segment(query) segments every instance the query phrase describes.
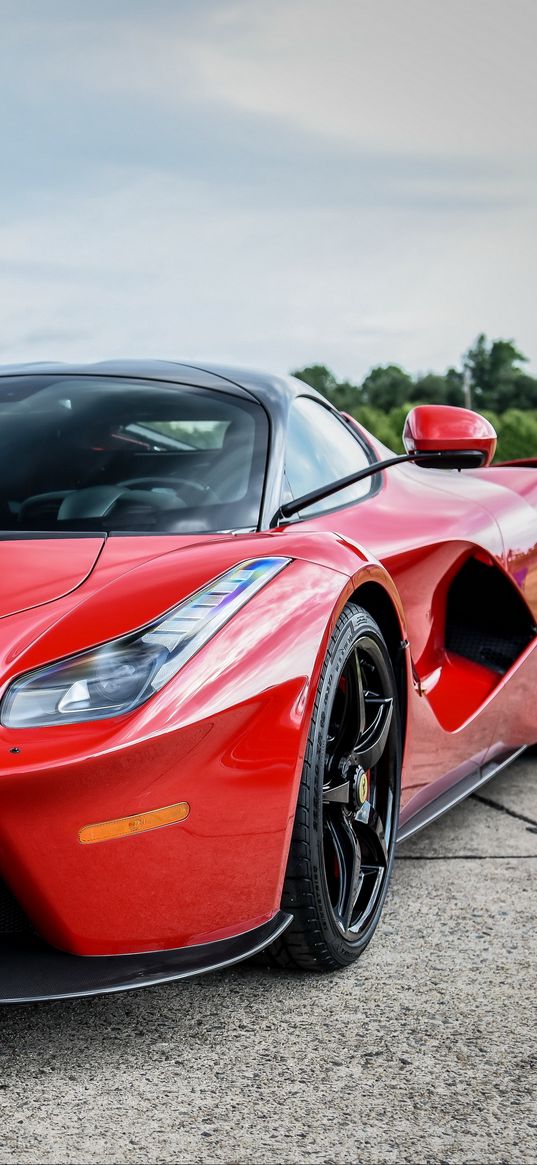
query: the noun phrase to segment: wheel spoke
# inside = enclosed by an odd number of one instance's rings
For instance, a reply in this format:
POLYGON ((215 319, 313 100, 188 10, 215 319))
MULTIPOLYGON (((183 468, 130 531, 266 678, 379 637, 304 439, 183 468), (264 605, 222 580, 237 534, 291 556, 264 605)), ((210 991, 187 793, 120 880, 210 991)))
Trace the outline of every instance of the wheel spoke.
POLYGON ((349 686, 345 676, 342 676, 336 693, 332 710, 330 726, 327 738, 326 772, 330 777, 337 768, 342 754, 349 751, 349 731, 348 722, 349 686))
POLYGON ((370 801, 366 801, 354 816, 354 827, 360 844, 367 854, 365 868, 383 868, 387 865, 388 855, 384 824, 379 814, 370 801))
POLYGON ((349 666, 351 671, 354 691, 354 698, 356 710, 356 735, 354 745, 355 747, 365 731, 366 725, 366 710, 362 672, 357 650, 355 647, 349 660, 349 666))
POLYGON ((383 879, 383 869, 373 865, 363 865, 361 869, 362 885, 360 889, 362 892, 362 886, 365 886, 367 897, 367 903, 360 918, 360 922, 361 928, 367 922, 374 908, 376 901, 376 896, 383 879))
POLYGON ((340 803, 348 805, 350 800, 350 785, 349 781, 345 781, 337 785, 323 787, 323 803, 340 803))
POLYGON ((393 698, 389 697, 381 700, 374 699, 378 709, 371 724, 358 740, 354 750, 354 760, 367 770, 373 768, 380 760, 384 751, 389 734, 393 712, 393 698))
POLYGON ((350 815, 344 812, 338 811, 330 814, 326 823, 337 857, 339 868, 339 881, 338 900, 334 907, 335 914, 343 931, 347 932, 350 928, 354 909, 359 895, 361 884, 361 852, 357 836, 350 815))

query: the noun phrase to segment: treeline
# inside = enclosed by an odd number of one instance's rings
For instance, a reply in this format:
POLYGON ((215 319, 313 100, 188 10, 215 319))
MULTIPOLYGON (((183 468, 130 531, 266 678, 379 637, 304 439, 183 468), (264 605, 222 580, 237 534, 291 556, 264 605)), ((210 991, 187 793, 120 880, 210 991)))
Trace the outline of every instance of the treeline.
POLYGON ((443 374, 431 372, 413 377, 397 365, 374 367, 360 384, 338 380, 326 366, 317 364, 296 370, 293 374, 321 392, 339 409, 351 414, 381 441, 396 451, 402 450, 401 434, 406 413, 417 403, 448 404, 472 408, 488 417, 498 433, 497 460, 509 460, 537 456, 537 378, 530 376, 522 366, 528 361, 511 340, 500 339, 490 342, 482 334, 463 356, 460 368, 451 367, 443 374))

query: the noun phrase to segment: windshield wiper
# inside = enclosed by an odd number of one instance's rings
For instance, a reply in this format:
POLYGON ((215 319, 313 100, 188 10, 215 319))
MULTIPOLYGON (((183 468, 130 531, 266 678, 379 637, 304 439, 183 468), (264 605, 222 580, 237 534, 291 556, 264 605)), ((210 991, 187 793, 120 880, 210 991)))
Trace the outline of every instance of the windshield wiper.
POLYGON ((447 450, 416 452, 395 456, 385 460, 373 463, 360 470, 301 496, 281 504, 270 523, 270 528, 277 526, 305 508, 329 496, 394 465, 410 462, 415 462, 424 467, 433 467, 436 462, 451 462, 451 467, 459 469, 466 468, 475 468, 482 463, 482 456, 475 451, 447 450))

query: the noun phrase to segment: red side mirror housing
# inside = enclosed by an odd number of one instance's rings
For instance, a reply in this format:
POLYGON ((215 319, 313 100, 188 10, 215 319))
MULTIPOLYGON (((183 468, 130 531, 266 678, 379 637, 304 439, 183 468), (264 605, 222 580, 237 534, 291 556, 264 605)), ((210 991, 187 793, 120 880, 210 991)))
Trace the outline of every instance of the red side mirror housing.
POLYGON ((468 409, 444 405, 418 405, 407 415, 403 432, 403 440, 406 452, 424 454, 423 458, 416 459, 419 466, 442 468, 457 468, 480 467, 490 465, 495 453, 497 440, 496 431, 486 418, 468 409), (427 458, 427 454, 440 452, 453 455, 438 460, 427 458), (465 455, 457 460, 457 453, 465 455), (470 457, 475 452, 475 463, 470 457))

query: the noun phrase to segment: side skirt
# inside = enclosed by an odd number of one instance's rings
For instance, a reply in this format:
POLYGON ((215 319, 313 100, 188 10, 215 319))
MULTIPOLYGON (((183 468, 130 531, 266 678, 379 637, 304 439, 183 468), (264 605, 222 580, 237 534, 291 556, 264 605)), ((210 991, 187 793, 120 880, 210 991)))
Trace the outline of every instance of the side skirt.
POLYGON ((178 949, 131 955, 82 957, 61 952, 35 938, 0 943, 0 1003, 16 1003, 63 999, 116 992, 187 978, 230 966, 256 954, 281 935, 291 921, 291 915, 279 911, 270 921, 244 934, 226 940, 178 949))
POLYGON ((489 762, 457 783, 420 809, 399 828, 397 839, 398 845, 446 812, 468 796, 478 788, 489 781, 525 751, 526 746, 522 746, 498 761, 489 762))

